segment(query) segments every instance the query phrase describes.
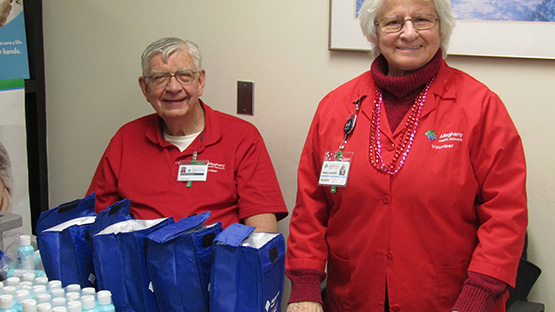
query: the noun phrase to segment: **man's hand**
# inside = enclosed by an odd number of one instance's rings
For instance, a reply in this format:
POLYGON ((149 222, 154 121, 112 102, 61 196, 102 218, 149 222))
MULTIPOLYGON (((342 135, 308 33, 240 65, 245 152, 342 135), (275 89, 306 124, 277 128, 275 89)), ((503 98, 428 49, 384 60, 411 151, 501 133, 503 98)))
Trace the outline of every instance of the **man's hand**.
POLYGON ((323 309, 321 304, 316 302, 304 301, 306 302, 301 302, 293 303, 289 304, 287 308, 287 312, 323 312, 323 309))

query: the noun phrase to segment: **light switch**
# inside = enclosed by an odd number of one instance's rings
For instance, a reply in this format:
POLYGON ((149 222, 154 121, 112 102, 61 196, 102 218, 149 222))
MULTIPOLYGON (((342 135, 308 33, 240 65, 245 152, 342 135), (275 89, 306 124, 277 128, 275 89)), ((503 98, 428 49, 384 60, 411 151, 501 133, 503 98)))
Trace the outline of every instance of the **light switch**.
POLYGON ((253 116, 253 103, 254 101, 253 96, 254 82, 250 81, 237 81, 237 114, 249 115, 253 116))

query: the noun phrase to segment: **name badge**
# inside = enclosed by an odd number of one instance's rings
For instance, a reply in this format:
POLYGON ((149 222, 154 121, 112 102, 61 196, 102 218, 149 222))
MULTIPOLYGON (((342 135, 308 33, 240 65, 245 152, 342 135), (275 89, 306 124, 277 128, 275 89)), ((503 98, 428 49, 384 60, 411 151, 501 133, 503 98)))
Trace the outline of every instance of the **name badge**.
POLYGON ((208 169, 208 164, 180 164, 178 171, 177 181, 189 182, 200 181, 206 181, 207 177, 208 169))
POLYGON ((327 186, 344 187, 347 185, 352 157, 353 152, 348 152, 339 154, 336 152, 327 152, 324 158, 320 175, 319 180, 319 185, 323 186, 327 186))

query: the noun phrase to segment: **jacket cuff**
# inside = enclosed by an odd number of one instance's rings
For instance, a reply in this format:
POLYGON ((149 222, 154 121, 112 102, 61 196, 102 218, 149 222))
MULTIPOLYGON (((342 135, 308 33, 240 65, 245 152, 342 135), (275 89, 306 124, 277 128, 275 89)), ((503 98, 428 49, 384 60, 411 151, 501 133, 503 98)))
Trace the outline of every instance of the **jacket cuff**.
POLYGON ((462 290, 453 308, 454 311, 469 312, 489 312, 494 311, 497 306, 502 303, 503 294, 507 291, 508 285, 500 280, 479 273, 469 272, 469 276, 465 282, 462 290))
POLYGON ((292 303, 306 301, 319 302, 317 303, 323 304, 321 292, 321 284, 327 274, 321 271, 313 269, 290 269, 285 271, 287 276, 291 281, 292 285, 290 298, 288 303, 292 303))

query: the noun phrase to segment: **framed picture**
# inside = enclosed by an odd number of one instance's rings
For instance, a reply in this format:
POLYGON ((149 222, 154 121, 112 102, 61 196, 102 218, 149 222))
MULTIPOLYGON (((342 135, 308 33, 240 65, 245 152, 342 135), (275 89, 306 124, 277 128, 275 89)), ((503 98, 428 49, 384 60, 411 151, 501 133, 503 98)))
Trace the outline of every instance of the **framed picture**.
MULTIPOLYGON (((548 8, 555 6, 555 0, 518 0, 488 1, 452 0, 453 9, 459 18, 452 34, 448 52, 452 55, 465 55, 525 58, 555 59, 555 25, 555 12, 548 8)), ((369 45, 360 28, 358 16, 363 0, 330 0, 330 17, 329 50, 352 50, 369 51, 369 45)))

